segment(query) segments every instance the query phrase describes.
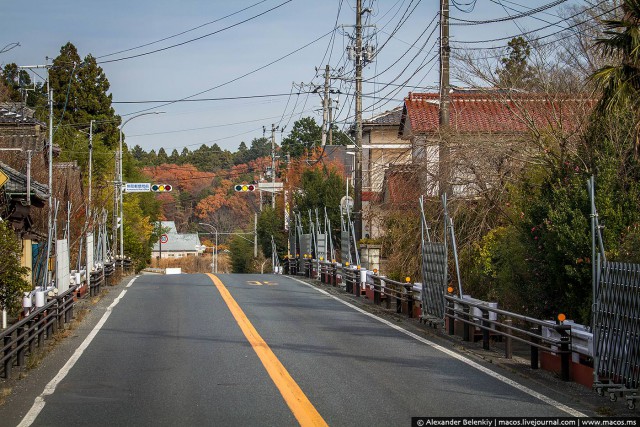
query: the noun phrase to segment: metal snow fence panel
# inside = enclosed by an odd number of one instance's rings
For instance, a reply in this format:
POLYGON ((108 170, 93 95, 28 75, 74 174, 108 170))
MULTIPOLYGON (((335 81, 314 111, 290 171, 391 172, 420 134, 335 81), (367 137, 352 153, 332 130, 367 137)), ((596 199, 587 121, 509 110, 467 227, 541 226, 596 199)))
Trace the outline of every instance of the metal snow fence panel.
POLYGON ((423 254, 422 271, 423 275, 422 294, 422 305, 423 317, 429 316, 440 320, 444 320, 444 296, 446 291, 447 275, 447 256, 445 243, 423 242, 423 254))
POLYGON ((352 263, 351 250, 350 239, 350 235, 348 231, 341 231, 340 235, 341 245, 341 259, 343 264, 346 262, 352 263))
MULTIPOLYGON (((604 264, 600 278, 595 304, 594 338, 596 343, 597 376, 602 380, 618 385, 618 387, 603 387, 607 389, 618 389, 621 394, 628 392, 636 392, 640 385, 640 264, 635 264, 612 262, 608 262, 604 264)), ((598 380, 595 385, 599 392, 603 390, 598 385, 606 385, 598 380)), ((611 394, 613 401, 616 394, 611 394)))

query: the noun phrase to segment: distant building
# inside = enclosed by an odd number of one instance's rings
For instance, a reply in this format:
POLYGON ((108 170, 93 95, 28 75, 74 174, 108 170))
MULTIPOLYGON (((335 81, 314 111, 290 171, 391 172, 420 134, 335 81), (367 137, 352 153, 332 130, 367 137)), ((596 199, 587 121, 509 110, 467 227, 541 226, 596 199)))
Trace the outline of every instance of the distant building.
POLYGON ((156 242, 153 247, 152 252, 152 258, 180 258, 192 256, 197 256, 199 252, 195 247, 201 245, 198 233, 190 234, 182 234, 177 232, 177 229, 174 221, 161 221, 160 225, 163 230, 163 235, 166 235, 166 243, 156 242))
POLYGON ((39 261, 40 265, 39 271, 46 271, 43 267, 46 260, 40 255, 39 244, 43 245, 47 238, 47 206, 49 194, 48 186, 40 183, 48 181, 48 158, 46 125, 34 117, 34 111, 26 107, 22 103, 0 102, 0 171, 7 180, 0 189, 0 218, 10 224, 20 240, 22 247, 21 265, 30 269, 27 279, 33 283, 39 280, 33 274, 39 261), (27 173, 29 172, 30 192, 27 188, 27 173))

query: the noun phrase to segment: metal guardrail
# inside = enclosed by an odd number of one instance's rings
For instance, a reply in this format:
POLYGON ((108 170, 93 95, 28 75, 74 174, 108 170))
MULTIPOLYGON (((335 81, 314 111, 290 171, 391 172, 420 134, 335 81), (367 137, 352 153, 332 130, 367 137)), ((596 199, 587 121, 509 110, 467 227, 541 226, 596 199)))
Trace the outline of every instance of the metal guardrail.
POLYGON ((90 278, 89 295, 93 297, 99 295, 102 287, 106 282, 106 278, 102 269, 90 273, 90 278))
MULTIPOLYGON (((505 339, 505 357, 511 358, 513 353, 513 341, 524 343, 530 347, 530 364, 533 369, 538 369, 540 360, 539 352, 543 351, 559 355, 561 370, 560 375, 563 380, 569 380, 569 369, 572 350, 572 328, 570 324, 558 324, 521 315, 493 307, 487 302, 459 298, 451 295, 445 295, 443 299, 446 304, 444 315, 449 335, 454 335, 456 325, 462 325, 462 338, 466 341, 475 340, 476 332, 480 332, 484 348, 489 349, 491 337, 499 336, 505 339), (543 328, 555 331, 558 336, 542 336, 543 328)), ((320 261, 319 266, 319 279, 323 283, 335 286, 343 286, 346 292, 358 296, 366 289, 373 292, 373 303, 379 306, 384 302, 387 309, 395 308, 396 313, 405 313, 410 317, 414 317, 414 307, 420 300, 419 284, 404 283, 379 275, 368 272, 365 280, 360 277, 361 271, 354 267, 343 266, 336 263, 320 261)))
POLYGON ((559 324, 529 317, 492 307, 487 302, 470 300, 449 295, 445 295, 446 308, 445 313, 449 335, 453 335, 455 331, 455 322, 463 323, 463 341, 471 341, 476 330, 480 330, 482 335, 483 349, 490 350, 490 335, 506 337, 505 357, 512 358, 512 340, 530 345, 530 365, 532 369, 538 369, 539 363, 539 351, 544 351, 560 355, 561 379, 565 381, 569 380, 569 368, 572 349, 572 336, 570 324, 559 324), (542 336, 542 328, 547 328, 557 331, 559 338, 542 336))
POLYGON ((0 368, 4 378, 10 378, 14 366, 25 367, 26 357, 34 353, 36 349, 42 349, 44 345, 44 340, 51 338, 58 329, 63 329, 65 324, 71 321, 73 317, 74 301, 74 293, 78 285, 74 285, 65 292, 55 297, 49 302, 20 321, 0 333, 0 368))
POLYGON ((386 308, 390 309, 394 302, 396 312, 399 313, 405 311, 409 317, 414 317, 414 306, 417 300, 413 283, 405 283, 389 279, 389 278, 367 272, 367 276, 372 278, 374 284, 368 284, 362 280, 362 270, 352 266, 343 266, 342 264, 319 261, 319 274, 321 282, 335 286, 344 286, 346 292, 359 297, 366 292, 367 286, 373 293, 373 303, 380 306, 384 300, 386 308))

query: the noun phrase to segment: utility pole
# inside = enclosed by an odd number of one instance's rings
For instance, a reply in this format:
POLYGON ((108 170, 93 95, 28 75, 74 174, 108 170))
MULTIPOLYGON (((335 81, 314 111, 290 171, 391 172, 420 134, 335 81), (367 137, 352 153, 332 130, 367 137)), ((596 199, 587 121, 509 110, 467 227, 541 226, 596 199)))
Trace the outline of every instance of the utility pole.
POLYGON ((450 101, 450 68, 449 59, 450 55, 449 38, 449 0, 440 0, 440 27, 441 31, 440 38, 440 86, 439 90, 440 94, 439 123, 440 136, 439 149, 439 195, 447 194, 451 195, 452 190, 450 185, 451 177, 450 150, 449 143, 450 111, 449 113, 450 101))
POLYGON ((279 128, 272 124, 271 133, 271 143, 272 147, 271 152, 271 157, 272 163, 271 170, 272 192, 272 207, 275 211, 276 205, 276 198, 275 181, 276 177, 275 162, 276 157, 275 146, 275 134, 278 129, 279 128))
MULTIPOLYGON (((330 74, 330 68, 328 63, 325 68, 325 81, 324 86, 323 109, 322 136, 322 140, 321 145, 324 147, 327 141, 327 132, 328 110, 330 101, 329 100, 330 74)), ((329 120, 329 127, 330 125, 330 118, 329 120)))
POLYGON ((254 214, 254 258, 257 258, 258 252, 257 233, 257 223, 258 215, 256 211, 254 214))
POLYGON ((355 51, 355 69, 356 73, 355 80, 355 124, 356 128, 355 143, 355 180, 354 208, 355 236, 356 242, 361 239, 362 229, 362 129, 362 70, 363 66, 362 61, 362 0, 356 0, 356 21, 355 34, 356 38, 355 51))
MULTIPOLYGON (((89 148, 88 183, 88 198, 86 218, 85 233, 92 235, 91 245, 93 245, 93 223, 91 222, 92 208, 92 161, 93 139, 93 124, 95 120, 91 119, 90 122, 89 143, 88 148, 89 148)), ((91 287, 91 275, 90 264, 93 265, 93 250, 92 253, 92 258, 90 263, 88 247, 86 253, 86 275, 87 287, 91 287)))
POLYGON ((333 117, 332 110, 333 112, 332 104, 332 100, 333 99, 329 98, 328 117, 328 145, 333 145, 332 141, 333 137, 332 125, 333 123, 333 117))
POLYGON ((90 218, 91 214, 92 198, 92 161, 93 139, 93 124, 95 120, 90 120, 89 144, 88 149, 89 147, 89 163, 88 167, 89 171, 88 180, 88 204, 87 221, 87 225, 89 225, 90 218))
POLYGON ((47 69, 47 89, 49 109, 49 120, 48 163, 48 184, 49 188, 48 207, 48 228, 47 251, 47 273, 45 276, 45 287, 50 279, 48 273, 48 267, 53 248, 52 240, 55 240, 55 236, 53 232, 53 188, 52 190, 53 184, 53 91, 51 88, 50 79, 50 71, 51 65, 48 64, 44 65, 19 66, 20 69, 47 69))

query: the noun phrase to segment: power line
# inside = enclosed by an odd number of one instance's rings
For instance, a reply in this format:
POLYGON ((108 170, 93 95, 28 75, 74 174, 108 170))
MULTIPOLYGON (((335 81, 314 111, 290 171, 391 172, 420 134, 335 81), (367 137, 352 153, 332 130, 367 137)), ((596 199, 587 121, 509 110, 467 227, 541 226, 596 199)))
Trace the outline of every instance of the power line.
POLYGON ((179 43, 162 48, 156 49, 151 51, 129 56, 115 59, 98 62, 98 64, 102 64, 122 61, 148 55, 159 52, 167 50, 187 44, 222 32, 240 25, 249 21, 253 20, 279 8, 294 0, 287 0, 282 3, 271 8, 257 15, 251 17, 239 22, 215 31, 196 38, 195 38, 179 43))
POLYGON ((96 57, 96 59, 102 58, 119 54, 145 47, 165 41, 185 34, 191 32, 209 25, 223 20, 247 10, 267 1, 268 0, 262 0, 251 5, 232 13, 222 17, 178 33, 173 35, 169 36, 147 43, 130 48, 99 56, 96 57))
MULTIPOLYGON (((131 138, 136 137, 151 136, 167 134, 195 131, 216 128, 233 126, 252 123, 261 122, 268 120, 275 119, 280 116, 273 116, 269 117, 257 119, 238 122, 215 125, 193 128, 182 129, 169 131, 160 132, 156 132, 141 134, 136 134, 126 135, 131 138)), ((311 111, 310 109, 305 112, 311 111)))
MULTIPOLYGON (((528 42, 534 42, 542 40, 546 38, 552 37, 580 26, 610 13, 621 7, 622 6, 617 6, 600 14, 583 21, 580 21, 565 28, 565 29, 532 39, 528 39, 528 42)), ((491 46, 493 47, 475 48, 467 48, 467 50, 490 50, 503 49, 503 46, 491 46)), ((560 39, 565 39, 573 35, 577 35, 582 33, 585 31, 576 31, 560 39)), ((559 40, 555 40, 541 45, 539 46, 545 46, 555 42, 559 40)), ((452 49, 462 49, 457 47, 452 47, 452 49)), ((490 59, 494 57, 488 57, 485 59, 490 59)), ((597 24, 590 27, 591 28, 595 27, 597 24)))
MULTIPOLYGON (((551 27, 556 26, 580 15, 589 10, 595 9, 603 4, 608 2, 608 0, 603 0, 591 7, 584 9, 577 13, 568 17, 560 19, 561 20, 539 28, 514 35, 492 39, 480 40, 452 40, 453 43, 462 44, 474 44, 487 43, 501 41, 511 40, 516 37, 521 36, 532 34, 537 32, 551 27)), ((572 28, 563 27, 563 31, 569 30, 572 28)), ((588 22, 588 20, 581 22, 588 22)), ((616 9, 612 9, 612 11, 616 9)))
POLYGON ((456 23, 452 23, 449 25, 479 25, 509 21, 527 17, 554 7, 560 5, 568 0, 557 0, 547 4, 516 15, 486 20, 468 20, 460 18, 449 18, 453 21, 459 21, 456 23))
POLYGON ((230 80, 207 89, 172 102, 168 102, 157 106, 145 109, 123 115, 123 116, 127 116, 153 110, 164 106, 171 105, 177 102, 193 98, 203 94, 235 82, 264 69, 308 47, 319 41, 335 31, 333 28, 332 30, 322 35, 310 42, 278 58, 264 65, 246 73, 230 80))
MULTIPOLYGON (((112 101, 112 104, 143 104, 162 103, 166 103, 193 102, 218 101, 235 100, 247 99, 264 98, 276 97, 291 96, 293 93, 282 93, 278 94, 251 95, 243 96, 224 97, 210 98, 185 99, 169 100, 152 100, 130 101, 112 101)), ((299 92, 293 94, 299 95, 307 92, 299 92)))

